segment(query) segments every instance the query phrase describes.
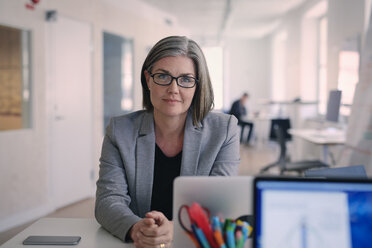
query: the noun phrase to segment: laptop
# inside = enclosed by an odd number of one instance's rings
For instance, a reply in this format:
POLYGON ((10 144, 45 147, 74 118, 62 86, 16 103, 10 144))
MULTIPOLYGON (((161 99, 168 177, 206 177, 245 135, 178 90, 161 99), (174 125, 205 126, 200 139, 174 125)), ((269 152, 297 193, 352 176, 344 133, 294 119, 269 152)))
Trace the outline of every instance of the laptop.
POLYGON ((174 235, 174 247, 195 247, 192 241, 181 227, 178 217, 178 211, 182 205, 186 205, 190 206, 193 202, 197 202, 203 207, 208 209, 211 216, 218 216, 225 219, 227 218, 236 219, 240 217, 249 217, 253 214, 252 205, 253 198, 252 193, 252 189, 253 177, 244 176, 230 177, 206 177, 179 177, 174 180, 173 207, 174 235))
POLYGON ((334 248, 351 248, 370 247, 371 243, 370 235, 372 231, 372 180, 364 179, 332 179, 298 178, 271 178, 257 177, 254 181, 254 216, 255 232, 253 236, 253 247, 258 248, 290 247, 303 248, 317 248, 321 247, 334 248))

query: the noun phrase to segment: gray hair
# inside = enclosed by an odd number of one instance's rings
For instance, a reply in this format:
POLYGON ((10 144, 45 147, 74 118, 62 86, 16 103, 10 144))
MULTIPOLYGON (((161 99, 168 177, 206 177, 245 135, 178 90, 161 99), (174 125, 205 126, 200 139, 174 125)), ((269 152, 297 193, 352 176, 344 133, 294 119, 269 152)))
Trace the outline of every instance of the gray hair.
POLYGON ((143 97, 143 108, 148 111, 153 111, 153 106, 150 99, 150 92, 146 83, 145 70, 151 73, 152 68, 157 61, 165 57, 176 56, 185 56, 191 59, 195 65, 197 82, 194 96, 190 107, 192 110, 193 123, 196 127, 213 108, 214 104, 214 96, 206 61, 203 52, 196 42, 183 36, 171 36, 163 39, 156 43, 147 56, 142 67, 141 74, 141 78, 143 97))

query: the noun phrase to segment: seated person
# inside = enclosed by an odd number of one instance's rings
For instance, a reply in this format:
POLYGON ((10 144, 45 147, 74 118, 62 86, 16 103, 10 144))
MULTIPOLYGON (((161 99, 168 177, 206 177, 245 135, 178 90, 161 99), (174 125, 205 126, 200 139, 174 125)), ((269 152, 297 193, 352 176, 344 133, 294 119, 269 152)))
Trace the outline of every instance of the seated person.
POLYGON ((238 120, 238 125, 242 126, 241 127, 241 131, 240 140, 241 143, 243 140, 243 135, 245 127, 248 126, 249 128, 248 137, 247 135, 246 143, 250 144, 249 143, 252 135, 253 129, 253 123, 242 120, 242 119, 246 114, 247 116, 247 111, 245 105, 249 97, 248 93, 244 93, 241 97, 241 98, 237 100, 233 103, 231 108, 229 114, 234 115, 238 120))
POLYGON ((172 36, 160 40, 150 51, 141 69, 141 79, 144 110, 112 118, 106 130, 100 161, 100 169, 96 195, 95 216, 98 222, 111 233, 126 242, 133 241, 135 247, 171 247, 173 238, 172 206, 173 180, 178 176, 224 176, 237 175, 240 160, 239 147, 239 136, 237 120, 234 116, 211 112, 213 105, 213 91, 205 59, 201 49, 194 41, 184 37, 172 36))

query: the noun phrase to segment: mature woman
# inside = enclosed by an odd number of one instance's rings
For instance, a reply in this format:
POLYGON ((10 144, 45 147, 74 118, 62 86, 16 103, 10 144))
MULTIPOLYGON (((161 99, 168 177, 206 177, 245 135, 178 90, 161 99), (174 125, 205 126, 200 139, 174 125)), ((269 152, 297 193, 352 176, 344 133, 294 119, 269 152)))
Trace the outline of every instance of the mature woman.
POLYGON ((239 137, 236 117, 224 114, 210 112, 213 106, 213 92, 205 59, 200 47, 193 41, 185 37, 172 36, 160 40, 149 53, 142 67, 141 76, 144 110, 113 118, 107 128, 103 144, 100 162, 100 172, 97 187, 95 213, 97 221, 110 232, 124 241, 133 241, 136 247, 170 247, 173 237, 172 202, 173 180, 178 176, 224 176, 237 174, 239 160, 239 137))

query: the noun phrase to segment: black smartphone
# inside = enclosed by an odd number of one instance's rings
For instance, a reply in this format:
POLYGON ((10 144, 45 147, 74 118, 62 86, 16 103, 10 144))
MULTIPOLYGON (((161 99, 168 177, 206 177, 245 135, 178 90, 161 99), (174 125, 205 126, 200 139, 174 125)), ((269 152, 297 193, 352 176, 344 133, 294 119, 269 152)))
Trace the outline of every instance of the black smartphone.
POLYGON ((82 237, 76 236, 29 236, 23 241, 23 245, 74 245, 78 244, 81 238, 82 237))

